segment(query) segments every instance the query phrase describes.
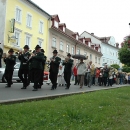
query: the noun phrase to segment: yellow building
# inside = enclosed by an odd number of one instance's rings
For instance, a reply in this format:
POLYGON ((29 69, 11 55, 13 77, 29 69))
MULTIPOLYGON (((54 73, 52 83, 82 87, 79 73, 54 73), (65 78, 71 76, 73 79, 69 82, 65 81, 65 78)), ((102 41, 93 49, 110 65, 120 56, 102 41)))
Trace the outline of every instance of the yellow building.
POLYGON ((4 52, 6 52, 11 48, 12 48, 16 51, 20 50, 22 49, 24 45, 29 45, 30 49, 30 50, 34 50, 35 46, 38 44, 44 49, 46 54, 48 53, 48 47, 47 45, 49 37, 49 25, 51 18, 51 16, 34 3, 30 0, 0 0, 0 40, 1 46, 4 50, 4 52))

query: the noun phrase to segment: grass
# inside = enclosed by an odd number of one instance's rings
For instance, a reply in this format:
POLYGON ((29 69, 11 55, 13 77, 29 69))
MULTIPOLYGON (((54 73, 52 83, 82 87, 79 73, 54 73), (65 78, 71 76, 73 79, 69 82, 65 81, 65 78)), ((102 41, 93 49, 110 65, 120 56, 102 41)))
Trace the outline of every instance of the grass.
POLYGON ((60 98, 53 100, 36 101, 16 104, 8 105, 1 105, 0 108, 0 130, 129 130, 130 128, 130 87, 123 87, 125 88, 121 88, 109 90, 104 90, 91 93, 85 93, 78 95, 71 96, 60 98))

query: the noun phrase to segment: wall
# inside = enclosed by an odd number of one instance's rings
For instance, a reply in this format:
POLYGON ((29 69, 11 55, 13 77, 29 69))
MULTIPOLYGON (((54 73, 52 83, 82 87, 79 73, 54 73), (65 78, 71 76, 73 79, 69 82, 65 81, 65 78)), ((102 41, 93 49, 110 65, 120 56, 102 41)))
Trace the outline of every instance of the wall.
POLYGON ((16 30, 20 30, 21 31, 20 36, 20 46, 15 46, 13 45, 12 47, 15 47, 17 49, 23 48, 24 44, 25 46, 26 33, 30 34, 31 36, 31 41, 30 50, 34 50, 35 47, 38 43, 38 39, 42 39, 43 41, 42 48, 44 48, 46 55, 48 50, 47 48, 48 40, 48 17, 42 12, 37 9, 36 8, 25 1, 23 0, 8 0, 7 11, 6 16, 6 22, 5 39, 5 51, 7 51, 7 50, 10 46, 11 48, 11 44, 7 42, 9 41, 6 39, 8 39, 7 35, 9 34, 10 36, 15 35, 9 33, 10 25, 9 21, 13 18, 15 18, 15 11, 17 6, 21 8, 22 10, 22 20, 21 24, 17 22, 16 22, 15 26, 16 30), (26 25, 27 15, 27 13, 30 13, 32 16, 32 28, 28 28, 26 25), (43 34, 39 33, 39 22, 41 19, 44 23, 44 27, 43 34))
POLYGON ((6 12, 6 4, 7 0, 0 0, 0 44, 1 42, 0 47, 3 48, 4 38, 5 22, 5 20, 6 14, 5 16, 6 12))
MULTIPOLYGON (((92 54, 92 61, 95 66, 96 67, 100 67, 101 65, 101 63, 95 63, 95 56, 96 56, 101 59, 101 55, 100 55, 94 51, 92 51, 86 47, 82 45, 80 45, 78 44, 77 46, 76 42, 75 42, 72 40, 71 40, 65 36, 60 33, 56 31, 51 28, 50 29, 50 35, 49 46, 48 61, 52 56, 53 54, 52 53, 54 49, 57 49, 58 53, 58 56, 61 57, 62 60, 64 60, 68 53, 67 53, 67 51, 66 47, 68 43, 70 47, 70 51, 69 53, 73 53, 71 51, 71 49, 73 46, 75 51, 75 45, 76 47, 76 51, 73 52, 76 53, 77 53, 77 50, 80 49, 80 54, 83 55, 86 53, 87 53, 88 59, 88 60, 83 61, 87 64, 90 60, 90 54, 92 54), (55 37, 56 39, 56 48, 52 47, 52 38, 55 37), (63 51, 58 50, 60 49, 60 42, 61 40, 64 44, 63 49, 63 51)), ((75 61, 75 63, 79 61, 75 60, 74 63, 75 61)))

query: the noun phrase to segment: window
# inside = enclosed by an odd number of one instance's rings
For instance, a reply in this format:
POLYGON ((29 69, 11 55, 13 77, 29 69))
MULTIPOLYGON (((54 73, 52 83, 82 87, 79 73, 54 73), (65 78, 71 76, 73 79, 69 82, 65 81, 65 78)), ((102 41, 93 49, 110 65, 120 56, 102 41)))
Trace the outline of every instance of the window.
POLYGON ((77 52, 77 54, 80 54, 80 49, 78 49, 77 52))
POLYGON ((90 54, 90 59, 92 62, 92 54, 90 54))
POLYGON ((70 53, 69 52, 69 45, 67 45, 66 48, 66 52, 70 53))
POLYGON ((29 14, 27 14, 27 25, 28 27, 32 27, 32 16, 29 14))
POLYGON ((63 27, 63 32, 65 32, 65 27, 63 27))
POLYGON ((100 58, 98 58, 98 64, 100 64, 100 58))
POLYGON ((105 63, 105 59, 103 59, 103 63, 105 63))
POLYGON ((83 43, 85 43, 85 40, 83 38, 83 43))
POLYGON ((64 51, 63 50, 63 42, 61 40, 60 45, 60 50, 64 51))
POLYGON ((84 56, 87 56, 87 53, 85 51, 84 56))
POLYGON ((17 46, 21 45, 20 44, 20 32, 16 31, 15 31, 16 43, 17 46))
POLYGON ((42 33, 43 33, 43 23, 44 22, 40 21, 39 26, 39 32, 42 33))
POLYGON ((52 40, 52 47, 56 47, 56 38, 53 37, 52 40))
POLYGON ((38 44, 41 48, 42 46, 43 41, 42 40, 38 40, 38 44))
POLYGON ((72 54, 74 54, 74 47, 72 47, 72 54))
POLYGON ((26 43, 25 44, 29 46, 30 46, 30 41, 31 43, 30 39, 31 41, 31 37, 27 35, 26 38, 26 43))
POLYGON ((21 16, 22 13, 21 8, 20 10, 17 6, 16 11, 16 19, 14 19, 18 22, 21 22, 21 18, 22 14, 21 16))
POLYGON ((76 35, 76 40, 78 40, 78 35, 76 35))
POLYGON ((97 57, 95 57, 95 63, 97 63, 97 57))
POLYGON ((54 26, 58 28, 58 22, 56 21, 54 21, 54 26))

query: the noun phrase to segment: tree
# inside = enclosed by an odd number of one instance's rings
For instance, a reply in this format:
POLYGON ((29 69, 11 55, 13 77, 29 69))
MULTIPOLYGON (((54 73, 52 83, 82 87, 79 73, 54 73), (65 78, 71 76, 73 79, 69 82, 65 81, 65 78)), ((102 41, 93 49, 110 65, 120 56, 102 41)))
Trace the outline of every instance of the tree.
POLYGON ((129 47, 130 43, 130 38, 127 38, 124 42, 123 46, 119 51, 118 56, 119 54, 119 59, 121 62, 122 63, 128 66, 130 66, 130 50, 129 49, 130 45, 129 47))
POLYGON ((124 67, 123 65, 122 71, 125 72, 129 73, 130 71, 130 67, 126 65, 124 67))
POLYGON ((118 64, 113 64, 110 66, 118 70, 120 67, 118 64))

